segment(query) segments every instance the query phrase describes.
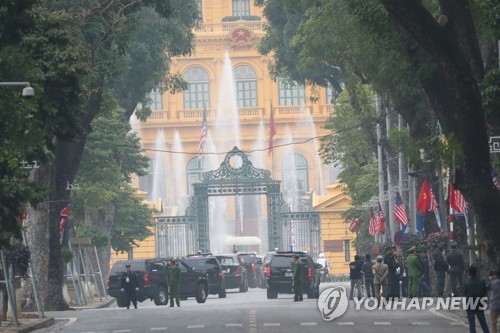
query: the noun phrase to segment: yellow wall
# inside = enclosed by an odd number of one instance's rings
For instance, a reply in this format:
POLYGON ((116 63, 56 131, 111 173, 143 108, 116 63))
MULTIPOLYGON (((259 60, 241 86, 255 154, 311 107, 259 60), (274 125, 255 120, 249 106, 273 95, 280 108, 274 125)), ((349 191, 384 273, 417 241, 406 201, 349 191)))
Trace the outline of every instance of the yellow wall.
MULTIPOLYGON (((333 111, 333 107, 327 99, 325 89, 321 88, 317 90, 317 101, 313 104, 309 98, 314 92, 309 86, 306 90, 306 105, 279 106, 279 91, 277 82, 272 80, 267 69, 269 58, 259 54, 256 47, 258 42, 264 35, 264 21, 221 22, 223 17, 232 15, 232 1, 228 0, 203 1, 203 24, 195 30, 195 46, 192 56, 173 58, 171 72, 179 72, 183 74, 191 67, 201 67, 208 73, 210 80, 210 106, 206 108, 208 113, 207 120, 209 134, 215 139, 224 140, 224 133, 214 132, 215 113, 219 96, 218 90, 221 76, 225 51, 229 52, 233 69, 240 65, 248 65, 255 70, 257 77, 258 106, 240 109, 241 137, 241 150, 248 151, 253 149, 260 122, 264 124, 265 138, 259 147, 267 148, 270 112, 274 110, 277 133, 274 138, 274 146, 287 143, 285 136, 285 129, 288 125, 296 143, 311 139, 311 130, 304 125, 304 117, 312 117, 317 137, 330 132, 322 128, 333 111), (254 40, 250 39, 248 48, 235 47, 231 32, 242 27, 249 30, 254 40)), ((202 117, 202 110, 183 110, 183 93, 171 94, 165 92, 162 97, 163 109, 153 111, 147 122, 141 124, 140 132, 142 144, 145 149, 154 149, 158 130, 162 129, 169 148, 174 140, 175 132, 179 131, 184 152, 196 152, 198 147, 202 117)), ((294 145, 294 150, 304 156, 308 160, 309 191, 321 192, 320 183, 324 186, 328 185, 328 167, 318 162, 317 153, 318 144, 311 141, 305 144, 294 145)), ((260 153, 265 156, 265 165, 255 165, 259 168, 271 170, 273 179, 281 180, 281 161, 285 158, 286 152, 284 148, 275 148, 273 156, 269 158, 267 152, 260 153)), ((134 250, 134 257, 145 256, 153 257, 155 253, 154 239, 152 238, 140 243, 140 247, 134 250)), ((182 165, 187 166, 188 161, 197 155, 170 155, 169 160, 182 158, 182 165)), ((251 15, 262 15, 261 10, 251 2, 251 15)), ((186 193, 187 181, 183 180, 181 188, 175 190, 186 193)), ((261 216, 265 217, 266 200, 263 200, 263 210, 261 216)), ((137 187, 139 182, 136 177, 133 182, 137 187)), ((153 150, 145 153, 153 157, 153 150)), ((185 167, 181 174, 186 175, 185 167)), ((224 156, 219 156, 221 163, 224 156)))
POLYGON ((314 208, 320 213, 321 219, 322 236, 321 237, 322 249, 326 259, 331 263, 330 270, 330 274, 334 275, 349 274, 349 262, 354 260, 355 250, 353 244, 356 234, 349 231, 348 228, 349 225, 341 215, 345 211, 351 207, 351 200, 343 191, 338 182, 335 183, 327 187, 327 195, 320 197, 315 197, 314 208), (325 241, 333 241, 342 242, 342 246, 338 248, 338 251, 325 251, 325 241), (349 240, 349 246, 350 256, 349 261, 346 261, 346 252, 344 241, 349 240))

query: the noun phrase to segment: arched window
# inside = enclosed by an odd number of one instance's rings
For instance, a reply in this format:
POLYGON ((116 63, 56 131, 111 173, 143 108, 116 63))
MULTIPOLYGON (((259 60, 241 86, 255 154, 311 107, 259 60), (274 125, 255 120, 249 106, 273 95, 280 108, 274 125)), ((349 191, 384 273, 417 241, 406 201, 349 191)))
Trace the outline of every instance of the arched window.
POLYGON ((152 110, 163 110, 162 92, 158 89, 154 89, 148 96, 149 102, 147 106, 152 110))
POLYGON ((251 67, 244 65, 235 68, 234 73, 234 77, 236 82, 237 98, 238 107, 253 107, 257 106, 257 77, 255 71, 251 67))
POLYGON ((203 19, 203 18, 202 1, 203 0, 195 0, 195 2, 199 12, 199 17, 201 23, 203 19))
POLYGON ((293 153, 288 155, 283 159, 282 164, 282 179, 283 187, 284 191, 295 192, 307 192, 309 188, 308 185, 308 164, 306 158, 302 155, 298 153, 293 153))
POLYGON ((188 162, 187 167, 187 177, 188 195, 194 195, 192 184, 202 181, 202 174, 207 171, 207 164, 208 162, 206 158, 199 159, 195 157, 188 162))
POLYGON ((210 108, 210 82, 209 77, 205 70, 199 67, 195 67, 190 69, 185 73, 183 78, 188 84, 188 89, 184 91, 184 109, 201 109, 205 107, 210 108))
POLYGON ((233 16, 250 16, 250 0, 232 0, 232 10, 233 16))
POLYGON ((334 104, 334 100, 336 99, 337 94, 334 94, 334 92, 333 88, 329 83, 326 88, 326 104, 334 104))
POLYGON ((305 105, 305 88, 303 84, 293 83, 287 82, 280 78, 278 82, 279 86, 279 106, 298 105, 305 105))

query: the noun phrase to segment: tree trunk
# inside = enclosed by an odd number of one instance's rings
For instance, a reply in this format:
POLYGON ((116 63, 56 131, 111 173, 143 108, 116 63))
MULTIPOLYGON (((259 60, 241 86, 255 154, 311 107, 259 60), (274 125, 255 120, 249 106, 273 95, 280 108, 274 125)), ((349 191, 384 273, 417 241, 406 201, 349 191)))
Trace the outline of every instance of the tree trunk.
MULTIPOLYGON (((48 277, 49 249, 47 245, 49 237, 48 234, 48 225, 49 217, 48 212, 50 203, 46 202, 37 206, 37 209, 30 207, 27 219, 24 223, 26 230, 27 243, 30 251, 32 264, 34 269, 34 274, 33 278, 35 279, 41 303, 44 304, 47 297, 48 283, 48 277)), ((24 292, 27 306, 27 309, 32 310, 36 309, 32 305, 36 304, 32 290, 32 283, 26 283, 24 292)))
POLYGON ((485 232, 485 238, 492 250, 489 254, 491 260, 500 263, 500 239, 496 235, 500 234, 500 224, 496 221, 500 213, 500 193, 494 186, 492 182, 487 130, 478 82, 484 70, 477 64, 481 63, 476 34, 467 0, 440 0, 441 12, 447 16, 448 22, 445 26, 440 26, 420 1, 379 0, 397 25, 403 28, 431 55, 436 66, 434 72, 426 77, 420 78, 429 101, 446 134, 453 134, 461 145, 462 156, 460 161, 457 161, 456 184, 476 213, 478 222, 485 232))

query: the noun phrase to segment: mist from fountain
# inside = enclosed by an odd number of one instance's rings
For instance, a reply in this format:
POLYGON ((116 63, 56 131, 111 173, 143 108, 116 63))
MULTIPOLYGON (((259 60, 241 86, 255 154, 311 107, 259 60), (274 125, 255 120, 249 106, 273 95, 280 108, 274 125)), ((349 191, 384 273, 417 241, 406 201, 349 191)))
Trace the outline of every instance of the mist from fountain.
POLYGON ((186 207, 186 200, 184 199, 186 195, 186 184, 184 180, 185 170, 186 167, 182 144, 179 132, 176 130, 174 138, 173 149, 176 153, 171 155, 173 162, 169 165, 172 165, 174 169, 172 174, 175 176, 172 182, 173 184, 172 189, 174 198, 173 201, 176 206, 177 204, 177 215, 184 215, 186 207))
MULTIPOLYGON (((153 181, 151 194, 150 201, 156 202, 160 198, 165 201, 167 197, 168 179, 168 175, 166 155, 167 146, 163 130, 158 130, 155 143, 155 156, 153 162, 153 181)), ((165 209, 165 202, 163 202, 163 207, 160 208, 165 209)))
POLYGON ((240 148, 240 131, 239 114, 236 97, 236 90, 234 77, 231 60, 227 51, 226 51, 223 62, 222 71, 219 87, 218 105, 216 111, 215 132, 218 136, 214 138, 217 143, 218 152, 228 152, 235 146, 240 148))
MULTIPOLYGON (((309 129, 310 133, 310 137, 315 138, 312 140, 314 145, 314 166, 313 170, 317 170, 318 174, 318 179, 317 190, 316 190, 319 195, 325 195, 326 190, 324 182, 323 173, 323 164, 320 154, 319 156, 319 151, 320 147, 318 138, 316 138, 317 135, 316 129, 313 118, 310 112, 305 112, 305 121, 303 124, 309 129)), ((314 186, 309 186, 312 188, 314 186)))
POLYGON ((296 161, 294 155, 296 152, 293 147, 294 147, 293 143, 294 141, 290 128, 287 124, 284 129, 283 136, 283 147, 284 155, 288 163, 282 167, 282 188, 284 196, 286 201, 290 207, 291 211, 298 211, 299 207, 298 206, 297 195, 295 195, 297 188, 297 184, 298 180, 296 178, 297 172, 297 168, 296 161))

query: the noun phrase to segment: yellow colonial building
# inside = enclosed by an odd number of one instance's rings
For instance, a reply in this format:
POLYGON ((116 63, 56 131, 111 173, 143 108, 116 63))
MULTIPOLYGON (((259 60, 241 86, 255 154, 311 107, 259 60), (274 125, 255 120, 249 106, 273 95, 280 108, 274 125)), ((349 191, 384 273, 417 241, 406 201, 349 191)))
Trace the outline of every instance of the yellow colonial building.
MULTIPOLYGON (((343 241, 351 240, 339 231, 343 223, 337 213, 349 203, 348 198, 339 193, 331 197, 333 189, 327 186, 337 178, 338 170, 322 163, 318 151, 320 144, 318 137, 330 133, 322 127, 334 109, 332 103, 332 89, 314 89, 300 82, 291 84, 280 79, 273 80, 268 73, 268 63, 273 60, 258 53, 257 45, 265 33, 261 9, 253 5, 253 0, 204 0, 198 2, 202 13, 202 22, 195 32, 194 50, 191 56, 174 58, 171 70, 180 73, 190 86, 187 90, 179 94, 162 93, 158 90, 150 93, 152 114, 146 122, 132 124, 140 134, 143 147, 152 161, 149 175, 134 180, 135 185, 146 193, 146 199, 151 202, 162 201, 158 208, 165 215, 183 215, 193 193, 192 184, 201 180, 203 172, 217 169, 228 152, 236 146, 247 154, 256 168, 270 170, 272 179, 281 181, 283 197, 293 211, 312 210, 314 194, 327 197, 314 207, 323 213, 332 210, 322 224, 326 241, 336 240, 343 241), (204 114, 206 118, 206 133, 203 137, 202 153, 199 149, 204 114), (275 134, 270 142, 270 121, 274 118, 275 134)), ((211 251, 221 252, 233 249, 252 250, 263 253, 269 250, 267 242, 267 209, 265 196, 247 196, 238 198, 214 199, 209 202, 211 251)), ((170 254, 162 252, 156 235, 134 250, 134 257, 170 254)), ((341 254, 332 251, 331 260, 336 266, 341 254)), ((309 249, 315 258, 324 248, 309 249)), ((342 265, 334 268, 341 270, 342 265)))

